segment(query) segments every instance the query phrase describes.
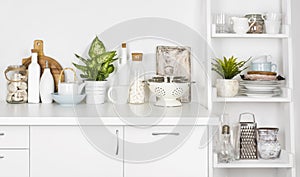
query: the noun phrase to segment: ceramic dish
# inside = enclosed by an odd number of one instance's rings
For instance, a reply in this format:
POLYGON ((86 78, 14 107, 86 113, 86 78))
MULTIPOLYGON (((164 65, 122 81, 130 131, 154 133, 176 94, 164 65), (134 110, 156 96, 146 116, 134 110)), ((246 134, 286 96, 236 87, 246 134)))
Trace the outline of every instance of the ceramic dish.
POLYGON ((250 85, 247 84, 243 85, 243 86, 250 91, 272 91, 276 89, 278 89, 278 85, 250 85))
POLYGON ((259 98, 267 98, 275 96, 278 96, 280 94, 276 93, 270 93, 266 94, 268 93, 262 94, 248 93, 243 93, 243 95, 247 95, 248 97, 259 98))
POLYGON ((86 95, 85 94, 79 95, 58 95, 58 93, 54 93, 53 95, 52 93, 52 96, 55 102, 56 102, 62 105, 71 105, 78 104, 83 101, 86 95))

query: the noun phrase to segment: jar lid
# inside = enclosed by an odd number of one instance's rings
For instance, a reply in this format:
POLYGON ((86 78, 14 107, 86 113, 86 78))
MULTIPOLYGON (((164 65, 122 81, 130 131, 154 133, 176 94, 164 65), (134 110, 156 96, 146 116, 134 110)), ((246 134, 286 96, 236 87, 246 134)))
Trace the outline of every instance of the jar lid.
POLYGON ((262 19, 262 14, 258 13, 249 13, 244 16, 247 18, 251 18, 249 17, 255 18, 262 19))
POLYGON ((132 53, 132 61, 142 61, 143 53, 132 53))
POLYGON ((261 127, 263 128, 258 128, 257 131, 260 132, 264 132, 268 133, 273 132, 278 132, 279 130, 279 128, 265 127, 261 127))

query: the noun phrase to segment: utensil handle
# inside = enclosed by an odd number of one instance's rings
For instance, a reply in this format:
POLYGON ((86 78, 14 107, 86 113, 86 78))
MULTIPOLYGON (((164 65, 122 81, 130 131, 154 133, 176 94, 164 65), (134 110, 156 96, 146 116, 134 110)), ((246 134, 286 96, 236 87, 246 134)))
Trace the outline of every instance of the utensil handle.
POLYGON ((2 132, 1 134, 0 132, 0 136, 4 136, 6 134, 2 132))
POLYGON ((249 112, 244 112, 246 113, 241 113, 239 116, 239 122, 241 122, 241 119, 243 115, 252 115, 253 121, 254 123, 255 121, 255 115, 254 114, 249 112))
POLYGON ((116 155, 120 154, 119 153, 119 131, 117 128, 116 133, 117 140, 116 151, 116 155))
POLYGON ((181 134, 177 132, 172 133, 162 132, 163 133, 153 132, 152 135, 154 136, 167 135, 179 136, 181 134))
POLYGON ((65 70, 71 70, 73 72, 74 76, 74 82, 77 81, 76 73, 74 69, 72 68, 66 67, 68 68, 64 68, 60 73, 58 83, 61 83, 62 76, 65 70))

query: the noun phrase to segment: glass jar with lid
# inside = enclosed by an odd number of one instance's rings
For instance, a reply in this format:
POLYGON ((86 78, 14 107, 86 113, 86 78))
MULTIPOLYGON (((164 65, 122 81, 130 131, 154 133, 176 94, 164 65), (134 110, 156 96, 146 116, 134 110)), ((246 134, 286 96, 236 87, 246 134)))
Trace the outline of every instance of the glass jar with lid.
POLYGON ((11 65, 10 67, 9 65, 5 71, 5 77, 7 81, 7 95, 6 99, 7 103, 15 104, 26 103, 28 99, 27 92, 27 71, 25 66, 21 65, 11 65))
POLYGON ((128 102, 131 104, 141 104, 145 103, 145 85, 144 80, 145 82, 145 78, 144 76, 145 72, 144 68, 142 64, 142 60, 143 54, 141 53, 132 53, 132 61, 130 69, 130 84, 128 102))
POLYGON ((245 17, 248 18, 248 22, 250 26, 250 31, 249 29, 248 33, 259 34, 263 33, 264 31, 264 22, 263 15, 261 14, 246 14, 245 17))

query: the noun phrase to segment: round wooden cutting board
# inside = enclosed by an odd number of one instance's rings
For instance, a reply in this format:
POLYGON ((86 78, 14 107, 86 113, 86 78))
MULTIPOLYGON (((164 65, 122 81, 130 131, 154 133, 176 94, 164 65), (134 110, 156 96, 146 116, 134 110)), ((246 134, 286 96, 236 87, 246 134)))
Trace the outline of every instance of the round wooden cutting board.
MULTIPOLYGON (((55 92, 57 92, 58 86, 59 75, 63 69, 61 65, 54 59, 50 57, 44 55, 43 46, 43 41, 41 40, 35 40, 34 43, 34 49, 32 49, 33 52, 37 52, 38 54, 38 62, 41 67, 41 74, 43 73, 44 69, 46 66, 46 61, 48 61, 48 65, 50 69, 54 79, 55 83, 55 92)), ((28 68, 28 67, 31 62, 31 57, 23 59, 22 60, 22 64, 28 68)), ((63 83, 64 79, 64 73, 61 80, 63 83)))

